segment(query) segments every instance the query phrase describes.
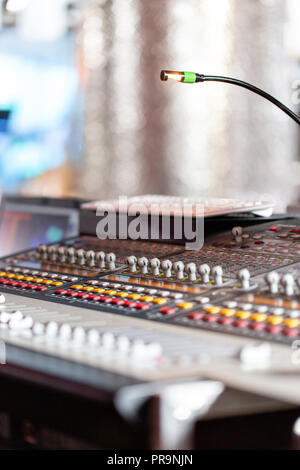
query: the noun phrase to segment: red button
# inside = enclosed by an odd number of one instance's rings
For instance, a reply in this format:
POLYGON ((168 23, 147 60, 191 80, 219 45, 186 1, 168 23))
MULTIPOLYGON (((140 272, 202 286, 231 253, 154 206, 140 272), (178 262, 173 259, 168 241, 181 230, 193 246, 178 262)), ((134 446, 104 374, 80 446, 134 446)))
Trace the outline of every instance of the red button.
POLYGON ((15 286, 17 286, 15 285, 19 282, 15 281, 10 284, 10 285, 14 287, 15 286))
POLYGON ((37 285, 36 290, 43 291, 47 290, 47 287, 43 286, 38 286, 37 285))
POLYGON ((67 291, 63 289, 58 289, 53 293, 60 295, 64 295, 67 291))
POLYGON ((88 298, 89 300, 100 301, 98 300, 102 297, 97 295, 92 295, 93 299, 92 300, 91 295, 89 295, 88 298))
MULTIPOLYGON (((6 284, 8 285, 12 285, 15 281, 9 280, 9 282, 8 280, 6 284)), ((19 284, 18 282, 17 284, 19 284)), ((21 284, 23 284, 22 282, 21 284)))
POLYGON ((199 312, 193 312, 195 313, 191 313, 187 315, 187 318, 194 320, 198 320, 202 318, 203 318, 204 314, 199 312))
POLYGON ((78 293, 78 298, 85 299, 89 297, 89 294, 85 293, 78 293))
POLYGON ((270 231, 275 231, 276 232, 281 230, 281 227, 272 226, 270 227, 269 228, 270 231))
MULTIPOLYGON (((30 284, 26 284, 28 285, 24 286, 26 289, 32 289, 33 285, 30 284)), ((36 287, 35 285, 34 287, 36 287)))
MULTIPOLYGON (((2 284, 6 285, 9 284, 9 281, 5 279, 2 281, 2 284)), ((19 283, 16 285, 21 284, 23 283, 19 283)))
POLYGON ((289 231, 291 232, 289 233, 300 233, 300 229, 293 229, 289 231))
POLYGON ((124 304, 125 307, 129 307, 131 308, 135 307, 136 303, 131 301, 125 301, 124 304))
POLYGON ((226 318, 219 318, 218 321, 219 324, 228 325, 232 324, 233 320, 233 319, 228 317, 226 318))
POLYGON ((282 334, 289 337, 294 337, 298 335, 299 334, 299 330, 295 328, 296 329, 287 329, 283 330, 282 334))
POLYGON ((283 329, 279 326, 275 325, 271 325, 266 328, 266 331, 272 334, 279 334, 281 331, 283 329))
POLYGON ((104 303, 111 303, 113 299, 109 297, 106 297, 104 301, 104 303))
POLYGON ((266 325, 263 323, 251 323, 249 326, 249 328, 254 330, 256 331, 260 331, 264 329, 266 325))
POLYGON ((162 313, 166 315, 174 314, 176 312, 176 308, 172 308, 164 307, 160 309, 160 313, 162 313))
POLYGON ((78 295, 79 294, 73 291, 67 291, 65 294, 65 295, 70 297, 74 297, 78 295))
POLYGON ((249 322, 246 320, 237 320, 233 322, 233 326, 240 328, 244 328, 248 326, 249 322))
POLYGON ((214 315, 207 315, 203 317, 203 321, 207 322, 211 322, 212 323, 217 321, 218 319, 218 317, 214 315))
POLYGON ((124 304, 124 300, 120 299, 113 299, 111 303, 117 305, 122 305, 124 304))
POLYGON ((149 309, 149 305, 145 303, 137 303, 135 306, 136 309, 145 310, 149 309))

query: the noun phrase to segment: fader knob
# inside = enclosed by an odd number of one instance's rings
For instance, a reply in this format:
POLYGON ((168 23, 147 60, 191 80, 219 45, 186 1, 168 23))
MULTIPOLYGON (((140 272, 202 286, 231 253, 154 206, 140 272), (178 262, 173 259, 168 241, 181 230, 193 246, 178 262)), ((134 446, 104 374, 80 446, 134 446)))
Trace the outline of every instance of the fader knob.
POLYGON ((294 287, 295 281, 293 275, 287 273, 282 276, 282 283, 285 289, 285 294, 288 296, 290 296, 294 294, 294 287))
POLYGON ((152 260, 151 258, 150 264, 152 273, 154 276, 158 276, 160 273, 160 260, 157 258, 153 258, 152 260))
POLYGON ((84 249, 78 249, 76 252, 77 257, 78 261, 79 266, 80 265, 84 265, 86 261, 86 253, 84 249))
POLYGON ((181 261, 177 261, 173 264, 174 270, 176 274, 177 279, 180 280, 184 278, 184 263, 181 261))
POLYGON ((279 285, 280 277, 278 273, 279 272, 273 271, 271 272, 269 272, 266 276, 266 280, 269 286, 270 292, 273 294, 277 294, 279 289, 279 285))
POLYGON ((172 262, 169 260, 163 260, 161 264, 162 269, 164 273, 164 276, 168 278, 172 276, 172 262))
POLYGON ((241 283, 241 288, 245 290, 248 290, 250 287, 250 273, 248 269, 244 268, 245 269, 241 269, 238 274, 238 278, 240 279, 241 283))
POLYGON ((196 265, 195 263, 188 263, 186 266, 186 272, 188 275, 189 281, 195 281, 197 279, 196 274, 197 270, 196 265))
POLYGON ((214 266, 212 270, 212 274, 214 278, 214 281, 217 286, 222 286, 223 284, 223 270, 221 266, 214 266))
POLYGON ((137 270, 137 258, 134 256, 129 256, 128 258, 127 256, 126 262, 128 266, 129 270, 131 273, 135 273, 137 270))
POLYGON ((202 278, 202 283, 206 284, 207 283, 210 281, 209 275, 210 273, 210 266, 207 264, 201 264, 199 268, 199 272, 202 278))
POLYGON ((238 226, 232 228, 232 234, 236 242, 239 243, 242 241, 242 235, 243 231, 242 227, 238 226))
POLYGON ((90 267, 94 267, 95 265, 95 254, 94 250, 88 250, 86 253, 87 262, 90 267))
POLYGON ((55 261, 57 257, 57 254, 55 246, 49 246, 47 250, 48 252, 49 259, 52 261, 55 261))
POLYGON ((66 250, 64 246, 60 246, 57 251, 58 251, 58 254, 60 262, 64 263, 66 260, 66 250))
POLYGON ((96 254, 97 265, 98 263, 99 268, 104 269, 105 267, 105 253, 102 251, 98 252, 96 254))
POLYGON ((67 249, 67 253, 69 260, 70 264, 74 264, 76 260, 75 255, 75 251, 74 247, 71 247, 67 249))
POLYGON ((109 270, 113 270, 116 269, 116 265, 115 264, 116 260, 116 256, 115 253, 111 252, 106 255, 106 262, 109 270))
POLYGON ((0 304, 6 303, 5 302, 6 300, 4 295, 2 294, 0 294, 0 304))
POLYGON ((142 257, 138 259, 138 265, 140 268, 142 274, 147 274, 148 272, 148 266, 149 262, 147 258, 146 257, 142 257))
POLYGON ((38 246, 37 251, 37 252, 41 255, 42 259, 46 260, 48 255, 47 250, 47 246, 44 244, 42 244, 38 246))

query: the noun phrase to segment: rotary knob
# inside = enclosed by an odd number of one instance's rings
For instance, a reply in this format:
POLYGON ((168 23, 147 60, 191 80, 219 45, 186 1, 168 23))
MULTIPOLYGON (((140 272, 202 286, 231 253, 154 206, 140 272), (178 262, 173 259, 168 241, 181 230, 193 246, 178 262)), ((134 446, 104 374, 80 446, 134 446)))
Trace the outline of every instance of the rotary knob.
POLYGON ((151 269, 152 273, 154 276, 158 276, 160 273, 160 260, 157 258, 152 258, 150 262, 151 269))
POLYGON ((176 276, 178 280, 182 280, 184 277, 184 263, 181 261, 175 261, 173 265, 176 276))
POLYGON ((241 283, 241 288, 244 290, 248 290, 250 287, 250 278, 251 276, 249 270, 246 268, 244 268, 240 270, 238 274, 238 277, 241 283))
POLYGON ((214 282, 216 286, 222 286, 223 284, 223 270, 221 266, 216 266, 212 268, 212 273, 214 280, 214 282))
POLYGON ((116 268, 116 263, 115 265, 116 260, 116 256, 115 253, 111 252, 111 253, 106 254, 106 262, 109 270, 115 270, 116 268))
POLYGON ((70 264, 75 264, 76 259, 75 255, 75 251, 74 247, 70 247, 67 249, 67 253, 68 259, 70 264))
POLYGON ((188 275, 189 281, 190 281, 194 282, 197 278, 196 274, 197 270, 196 264, 194 263, 188 263, 186 266, 185 270, 188 275))
POLYGON ((130 272, 133 273, 135 273, 137 270, 137 258, 134 256, 129 256, 126 258, 126 262, 130 272))
POLYGON ((86 256, 87 262, 90 267, 94 267, 95 265, 95 251, 93 250, 89 250, 86 252, 86 256))
POLYGON ((168 278, 172 276, 172 262, 169 260, 163 260, 161 264, 162 269, 164 273, 164 276, 168 278))
POLYGON ((201 276, 202 280, 202 283, 207 284, 210 280, 209 273, 210 275, 210 266, 207 264, 201 264, 199 268, 199 272, 201 276))
POLYGON ((64 263, 66 260, 66 248, 64 246, 60 246, 57 251, 58 253, 58 255, 60 262, 64 263))
POLYGON ((148 273, 148 266, 149 262, 147 258, 146 257, 142 257, 138 259, 138 265, 140 269, 142 274, 144 274, 144 275, 148 273))
POLYGON ((86 253, 84 249, 79 249, 76 251, 76 255, 77 257, 78 263, 80 266, 85 265, 86 259, 86 253))
POLYGON ((278 273, 279 272, 273 271, 271 272, 269 272, 266 276, 266 281, 269 286, 269 291, 270 289, 271 294, 277 294, 279 290, 279 287, 280 277, 278 273))
POLYGON ((232 228, 232 233, 234 240, 235 238, 236 243, 241 243, 242 241, 242 237, 243 231, 242 227, 238 226, 232 228))
POLYGON ((96 253, 96 260, 98 265, 100 269, 104 269, 105 267, 105 255, 104 251, 100 251, 96 253))
POLYGON ((288 296, 292 296, 294 293, 294 287, 295 281, 293 275, 287 273, 282 276, 282 280, 281 281, 283 285, 285 290, 285 294, 288 296))

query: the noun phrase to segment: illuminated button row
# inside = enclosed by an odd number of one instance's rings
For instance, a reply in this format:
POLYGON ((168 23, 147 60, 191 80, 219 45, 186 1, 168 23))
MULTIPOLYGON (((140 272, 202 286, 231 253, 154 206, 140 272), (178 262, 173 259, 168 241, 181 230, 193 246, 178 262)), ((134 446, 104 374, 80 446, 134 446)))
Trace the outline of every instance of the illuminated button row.
POLYGON ((201 320, 208 323, 218 323, 224 325, 230 325, 241 329, 246 328, 256 331, 265 331, 272 334, 282 334, 289 337, 294 337, 299 335, 300 331, 298 328, 300 325, 300 320, 293 318, 285 318, 277 316, 266 317, 268 315, 256 313, 252 314, 246 311, 236 311, 232 309, 222 309, 219 307, 208 307, 202 312, 193 312, 187 315, 187 318, 191 320, 201 320))
POLYGON ((13 280, 11 279, 6 279, 0 278, 0 284, 6 286, 14 287, 19 288, 24 288, 34 290, 43 291, 47 290, 48 287, 47 286, 43 286, 25 283, 25 282, 13 280))
POLYGON ((142 310, 146 310, 150 308, 150 305, 145 303, 140 302, 136 302, 133 300, 124 300, 120 298, 115 298, 106 296, 102 296, 93 294, 86 292, 77 292, 73 290, 67 291, 69 290, 59 289, 55 291, 55 294, 67 297, 75 298, 92 301, 96 301, 102 303, 115 305, 138 309, 142 310))
POLYGON ((55 286, 59 286, 63 284, 63 282, 54 280, 46 279, 43 278, 45 277, 35 277, 26 275, 16 274, 4 272, 0 272, 0 276, 1 276, 7 279, 23 281, 29 281, 35 283, 40 283, 55 286))

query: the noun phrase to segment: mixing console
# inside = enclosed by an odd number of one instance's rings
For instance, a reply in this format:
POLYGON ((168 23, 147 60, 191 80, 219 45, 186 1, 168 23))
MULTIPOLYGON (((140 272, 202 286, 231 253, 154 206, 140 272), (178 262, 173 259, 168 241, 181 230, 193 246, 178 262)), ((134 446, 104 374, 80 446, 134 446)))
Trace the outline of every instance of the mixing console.
MULTIPOLYGON (((117 371, 149 380, 198 374, 211 375, 221 379, 225 369, 229 381, 236 384, 241 374, 240 351, 247 346, 255 347, 262 342, 273 345, 271 367, 300 370, 290 361, 291 347, 300 336, 300 222, 294 218, 270 225, 262 224, 249 228, 233 227, 232 231, 213 237, 199 251, 185 251, 183 245, 136 241, 100 240, 95 237, 83 235, 57 244, 46 245, 2 259, 0 264, 1 308, 0 315, 1 337, 7 342, 52 355, 65 357, 69 360, 117 371)), ((274 381, 281 379, 277 373, 276 378, 270 377, 261 383, 261 388, 275 391, 274 381)), ((261 378, 255 379, 251 374, 252 385, 258 388, 261 378)), ((292 393, 289 383, 286 379, 287 394, 292 393)))

